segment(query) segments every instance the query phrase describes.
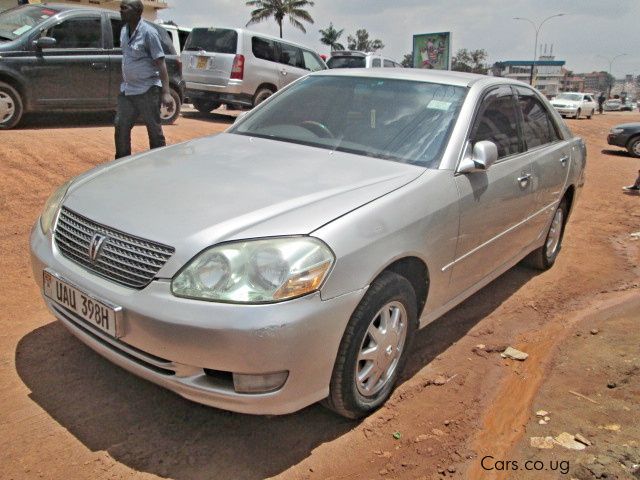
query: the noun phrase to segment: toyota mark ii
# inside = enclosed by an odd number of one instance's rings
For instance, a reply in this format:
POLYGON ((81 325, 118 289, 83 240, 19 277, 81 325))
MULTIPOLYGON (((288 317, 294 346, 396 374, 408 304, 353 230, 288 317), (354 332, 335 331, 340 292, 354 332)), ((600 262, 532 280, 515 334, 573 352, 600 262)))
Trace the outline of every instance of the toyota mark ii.
POLYGON ((583 183, 586 152, 582 139, 574 137, 545 98, 524 83, 478 75, 405 69, 350 69, 313 73, 277 93, 222 133, 104 164, 63 185, 49 199, 31 234, 32 265, 48 308, 74 335, 115 364, 196 402, 234 411, 258 414, 286 414, 318 401, 346 417, 360 418, 380 406, 394 389, 415 333, 525 258, 538 269, 551 268, 560 250, 564 227, 583 183))

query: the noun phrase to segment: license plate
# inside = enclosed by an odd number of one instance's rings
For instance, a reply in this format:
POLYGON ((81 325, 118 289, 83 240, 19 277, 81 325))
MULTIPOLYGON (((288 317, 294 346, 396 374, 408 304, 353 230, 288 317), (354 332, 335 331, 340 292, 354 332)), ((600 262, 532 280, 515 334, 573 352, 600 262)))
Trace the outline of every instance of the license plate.
POLYGON ((208 59, 209 61, 208 57, 199 56, 198 58, 197 56, 197 69, 206 69, 207 67, 208 59))
POLYGON ((56 303, 71 311, 81 318, 88 322, 102 331, 114 337, 118 338, 118 321, 122 308, 112 305, 108 305, 105 301, 99 300, 93 296, 72 285, 55 274, 50 271, 46 270, 43 273, 43 285, 44 295, 56 303))

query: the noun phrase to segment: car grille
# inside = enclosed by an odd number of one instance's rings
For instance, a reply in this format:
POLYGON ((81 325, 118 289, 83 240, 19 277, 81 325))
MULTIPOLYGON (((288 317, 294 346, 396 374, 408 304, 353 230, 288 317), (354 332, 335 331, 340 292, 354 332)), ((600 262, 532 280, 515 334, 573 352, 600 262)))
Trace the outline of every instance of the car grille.
POLYGON ((63 207, 60 213, 56 226, 54 238, 56 244, 62 255, 89 270, 118 284, 137 289, 141 289, 150 283, 174 252, 173 248, 154 242, 136 237, 94 222, 68 209, 63 207), (101 235, 104 239, 93 260, 90 250, 96 234, 101 235))

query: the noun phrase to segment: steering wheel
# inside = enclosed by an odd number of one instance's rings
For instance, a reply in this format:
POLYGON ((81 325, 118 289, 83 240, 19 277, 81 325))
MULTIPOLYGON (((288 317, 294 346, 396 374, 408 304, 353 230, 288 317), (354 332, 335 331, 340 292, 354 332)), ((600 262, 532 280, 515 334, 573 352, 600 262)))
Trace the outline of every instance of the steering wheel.
POLYGON ((300 125, 304 128, 308 130, 313 133, 319 137, 324 138, 329 138, 333 139, 335 138, 331 131, 323 124, 319 122, 311 120, 305 120, 300 125))

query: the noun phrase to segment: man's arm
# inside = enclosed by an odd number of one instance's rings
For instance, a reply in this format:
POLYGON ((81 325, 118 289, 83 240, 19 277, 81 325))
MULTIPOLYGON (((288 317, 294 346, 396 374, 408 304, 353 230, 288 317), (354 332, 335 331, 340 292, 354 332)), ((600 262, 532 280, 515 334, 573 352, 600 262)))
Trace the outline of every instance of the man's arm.
POLYGON ((169 77, 164 57, 154 60, 154 65, 158 68, 162 85, 162 103, 165 107, 169 108, 172 103, 172 99, 170 94, 169 83, 169 77))

